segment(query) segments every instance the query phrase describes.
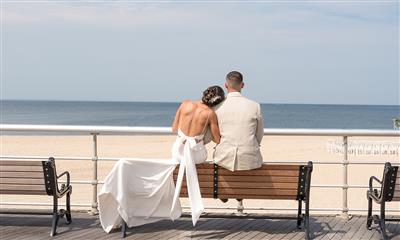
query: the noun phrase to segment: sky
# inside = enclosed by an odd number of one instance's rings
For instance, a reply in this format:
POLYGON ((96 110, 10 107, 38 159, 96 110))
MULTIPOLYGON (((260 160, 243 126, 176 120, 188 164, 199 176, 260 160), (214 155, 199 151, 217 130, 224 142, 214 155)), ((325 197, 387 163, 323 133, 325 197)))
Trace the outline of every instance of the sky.
POLYGON ((391 1, 197 1, 90 1, 2 0, 1 7, 1 61, 1 99, 54 100, 99 101, 160 101, 177 102, 187 99, 200 99, 203 90, 212 85, 223 85, 228 71, 236 70, 243 73, 245 85, 243 92, 245 96, 262 103, 400 105, 399 60, 399 1, 391 1))

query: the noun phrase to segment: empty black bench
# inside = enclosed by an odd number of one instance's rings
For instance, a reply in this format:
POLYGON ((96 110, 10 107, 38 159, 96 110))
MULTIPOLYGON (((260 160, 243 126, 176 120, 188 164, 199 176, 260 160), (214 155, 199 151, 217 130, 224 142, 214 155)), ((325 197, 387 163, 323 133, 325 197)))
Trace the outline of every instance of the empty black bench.
POLYGON ((368 209, 367 228, 371 230, 372 221, 373 222, 379 225, 383 239, 389 239, 386 232, 385 221, 400 221, 400 219, 385 219, 385 206, 386 202, 400 201, 400 174, 398 170, 400 168, 397 166, 392 166, 390 162, 385 163, 383 177, 381 181, 376 176, 371 176, 369 182, 369 189, 367 192, 368 205, 368 209), (376 215, 372 215, 372 207, 373 201, 380 205, 380 216, 376 215), (374 181, 380 185, 379 189, 373 188, 374 181))
POLYGON ((59 218, 65 215, 66 217, 67 224, 71 223, 70 197, 72 189, 70 182, 70 174, 66 171, 57 176, 54 158, 50 157, 47 161, 26 161, 0 160, 0 194, 29 195, 48 195, 53 197, 53 210, 52 227, 50 236, 56 235, 57 226, 59 218), (58 210, 58 199, 66 195, 66 210, 62 209, 58 210), (58 179, 63 176, 66 176, 66 184, 61 184, 59 188, 58 179))

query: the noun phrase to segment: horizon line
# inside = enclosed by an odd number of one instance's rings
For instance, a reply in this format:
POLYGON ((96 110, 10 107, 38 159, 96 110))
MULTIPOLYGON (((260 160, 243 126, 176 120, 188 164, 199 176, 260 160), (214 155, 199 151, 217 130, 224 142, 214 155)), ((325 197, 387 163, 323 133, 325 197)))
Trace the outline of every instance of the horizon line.
MULTIPOLYGON (((95 102, 102 103, 100 102, 123 103, 177 103, 181 103, 181 101, 149 101, 141 100, 137 101, 131 100, 81 100, 64 100, 44 99, 0 99, 0 102, 7 101, 27 101, 48 102, 95 102)), ((400 107, 400 104, 373 104, 351 103, 292 103, 272 102, 258 102, 261 104, 267 104, 288 105, 334 105, 355 106, 396 106, 400 107)))

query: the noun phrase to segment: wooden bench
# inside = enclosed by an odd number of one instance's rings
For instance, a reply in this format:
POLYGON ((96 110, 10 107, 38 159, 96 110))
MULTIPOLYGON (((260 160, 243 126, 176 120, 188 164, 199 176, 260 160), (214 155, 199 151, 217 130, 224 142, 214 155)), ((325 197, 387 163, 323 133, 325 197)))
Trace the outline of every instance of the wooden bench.
POLYGON ((47 161, 34 161, 0 160, 0 194, 29 195, 46 195, 53 196, 53 210, 52 227, 50 235, 52 236, 56 235, 57 224, 60 217, 66 216, 67 224, 71 223, 70 198, 72 187, 70 184, 70 175, 67 171, 57 176, 54 158, 50 157, 47 161), (62 209, 58 210, 58 199, 64 196, 66 194, 66 210, 62 209), (58 179, 65 175, 66 177, 66 184, 61 184, 60 189, 58 183, 58 179))
MULTIPOLYGON (((197 165, 197 171, 201 192, 203 198, 228 199, 263 199, 286 200, 296 200, 298 204, 297 225, 299 229, 303 221, 307 240, 310 238, 309 225, 309 201, 312 166, 312 161, 307 165, 285 165, 267 164, 258 169, 233 172, 220 167, 215 164, 205 164, 197 165), (302 202, 305 202, 305 214, 302 214, 302 202)), ((184 179, 181 192, 181 197, 188 197, 187 192, 186 184, 184 179)), ((179 170, 177 168, 174 173, 174 178, 175 182, 179 170)))
POLYGON ((376 176, 371 176, 369 182, 369 189, 367 192, 368 205, 368 209, 367 228, 371 230, 372 221, 373 222, 379 225, 383 239, 389 239, 386 232, 385 221, 400 221, 400 219, 385 219, 385 206, 386 202, 400 201, 400 174, 398 166, 392 166, 389 162, 385 163, 383 177, 381 181, 376 176), (380 216, 376 215, 372 215, 372 205, 373 201, 380 205, 380 216), (374 180, 380 185, 379 189, 373 188, 374 180))
MULTIPOLYGON (((311 161, 306 165, 285 165, 267 164, 258 169, 232 172, 217 166, 218 165, 207 163, 197 165, 197 172, 202 198, 237 199, 263 199, 286 200, 294 200, 298 202, 297 226, 301 229, 301 223, 304 223, 306 239, 310 239, 309 211, 311 174, 313 166, 311 161), (305 202, 305 214, 302 213, 302 202, 305 202)), ((188 197, 185 178, 184 176, 180 197, 188 197)), ((122 223, 121 236, 125 237, 126 227, 126 223, 122 223)), ((175 183, 180 168, 176 168, 174 172, 174 179, 175 183)))

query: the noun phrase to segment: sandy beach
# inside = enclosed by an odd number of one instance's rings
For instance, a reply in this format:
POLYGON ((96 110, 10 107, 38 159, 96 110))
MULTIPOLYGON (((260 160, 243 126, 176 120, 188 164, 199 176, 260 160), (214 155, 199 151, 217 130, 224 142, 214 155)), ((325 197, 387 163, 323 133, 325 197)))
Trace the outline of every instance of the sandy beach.
MULTIPOLYGON (((2 135, 1 140, 1 155, 37 156, 74 157, 92 157, 92 136, 14 136, 2 135)), ((262 152, 265 162, 284 160, 321 161, 342 161, 343 155, 329 153, 327 149, 327 142, 334 140, 340 141, 341 137, 323 137, 265 136, 262 143, 262 152)), ((127 157, 156 158, 168 159, 170 155, 170 149, 175 137, 171 136, 100 136, 98 138, 98 157, 114 157, 118 158, 127 157)), ((367 185, 369 178, 372 174, 381 178, 384 161, 396 162, 400 162, 400 155, 363 155, 359 156, 349 155, 349 160, 372 160, 381 161, 383 165, 349 165, 349 185, 367 185)), ((338 188, 313 188, 311 192, 311 208, 341 208, 342 202, 342 190, 338 188)), ((315 164, 312 179, 312 185, 332 184, 339 186, 342 182, 342 165, 325 165, 315 164)), ((57 160, 57 172, 68 170, 71 174, 72 180, 90 180, 92 175, 92 161, 57 160)), ((73 184, 72 204, 90 203, 92 196, 91 185, 73 184)), ((296 207, 296 203, 292 201, 252 200, 244 200, 244 207, 264 207, 268 208, 279 207, 283 208, 296 207)), ((367 203, 365 193, 367 189, 349 189, 349 208, 366 209, 367 203)), ((102 181, 116 162, 99 161, 98 179, 102 181)), ((230 200, 224 204, 218 200, 204 199, 206 208, 229 206, 227 207, 236 207, 236 200, 230 200)), ((14 202, 25 201, 26 197, 10 195, 1 195, 1 202, 14 202)), ((350 141, 359 140, 382 141, 400 141, 399 137, 381 138, 349 138, 350 141)), ((44 196, 31 196, 28 201, 37 202, 51 202, 51 198, 44 196)), ((387 204, 387 209, 400 209, 400 202, 387 204)), ((211 159, 213 144, 206 145, 209 151, 209 159, 211 159)), ((187 205, 186 200, 182 199, 183 204, 187 205)), ((211 208, 206 211, 217 211, 211 208)), ((367 214, 363 211, 356 214, 367 214)), ((249 209, 244 212, 251 212, 249 209)))

